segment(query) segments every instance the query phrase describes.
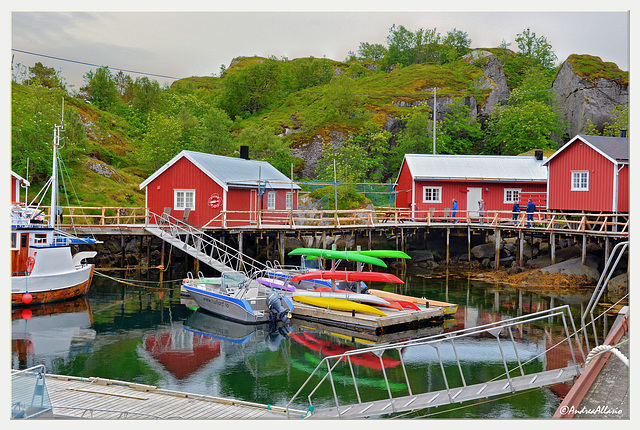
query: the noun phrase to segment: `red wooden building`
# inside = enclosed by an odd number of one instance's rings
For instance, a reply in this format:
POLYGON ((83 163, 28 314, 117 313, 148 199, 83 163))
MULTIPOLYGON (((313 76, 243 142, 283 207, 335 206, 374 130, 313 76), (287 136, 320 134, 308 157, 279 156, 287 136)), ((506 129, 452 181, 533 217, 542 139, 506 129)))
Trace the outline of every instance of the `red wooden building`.
POLYGON ((548 209, 553 210, 572 212, 606 212, 629 213, 629 142, 627 137, 613 137, 582 135, 577 135, 551 156, 545 163, 549 172, 548 195, 548 209))
POLYGON ((25 186, 29 186, 29 182, 20 176, 15 173, 16 172, 11 171, 11 184, 10 186, 11 202, 14 203, 20 202, 21 190, 21 185, 25 183, 25 186))
POLYGON ((207 225, 217 227, 222 225, 220 211, 227 211, 228 227, 251 224, 257 222, 258 212, 263 218, 263 222, 268 219, 276 223, 284 216, 268 216, 280 211, 297 209, 297 201, 299 186, 293 184, 291 180, 267 162, 241 158, 229 157, 183 150, 140 185, 140 189, 146 188, 146 206, 150 211, 159 215, 167 208, 171 208, 171 216, 182 220, 188 208, 188 221, 197 227, 207 225), (219 217, 216 221, 210 222, 214 217, 219 217))
POLYGON ((452 209, 452 199, 457 199, 458 218, 465 219, 468 210, 471 217, 478 217, 478 200, 483 199, 485 203, 485 210, 490 217, 492 211, 510 211, 517 200, 524 211, 528 197, 533 198, 538 209, 544 209, 546 200, 547 170, 543 165, 544 159, 539 152, 536 156, 499 156, 406 154, 403 161, 395 186, 396 194, 396 207, 410 209, 412 218, 423 219, 431 210, 438 218, 452 209))

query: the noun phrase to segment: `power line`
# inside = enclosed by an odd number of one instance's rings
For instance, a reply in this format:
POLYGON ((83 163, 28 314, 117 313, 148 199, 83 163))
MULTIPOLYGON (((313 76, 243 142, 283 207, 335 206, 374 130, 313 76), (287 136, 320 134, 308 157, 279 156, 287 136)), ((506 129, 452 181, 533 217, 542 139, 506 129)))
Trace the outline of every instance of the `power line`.
MULTIPOLYGON (((410 97, 427 96, 426 92, 406 93, 397 94, 391 93, 369 93, 320 91, 307 88, 303 89, 283 88, 274 88, 254 86, 232 84, 221 82, 216 82, 211 85, 217 86, 241 88, 270 91, 296 92, 305 90, 312 93, 317 94, 350 95, 354 95, 374 97, 410 97)), ((11 48, 12 51, 35 56, 76 64, 100 68, 105 66, 101 65, 74 60, 11 48)), ((142 72, 138 71, 114 67, 106 66, 110 69, 117 70, 124 72, 156 77, 178 80, 185 79, 172 76, 142 72)), ((441 96, 462 96, 467 94, 476 95, 476 91, 454 91, 450 93, 441 93, 441 96)), ((534 91, 520 92, 517 94, 525 94, 547 92, 560 90, 561 88, 555 89, 550 87, 550 89, 534 91)))
MULTIPOLYGON (((101 68, 105 66, 90 63, 73 60, 31 52, 12 48, 12 51, 21 53, 31 55, 52 59, 60 61, 101 68)), ((156 74, 149 73, 131 70, 113 67, 110 68, 124 72, 156 77, 172 79, 177 80, 182 79, 171 76, 156 74)))

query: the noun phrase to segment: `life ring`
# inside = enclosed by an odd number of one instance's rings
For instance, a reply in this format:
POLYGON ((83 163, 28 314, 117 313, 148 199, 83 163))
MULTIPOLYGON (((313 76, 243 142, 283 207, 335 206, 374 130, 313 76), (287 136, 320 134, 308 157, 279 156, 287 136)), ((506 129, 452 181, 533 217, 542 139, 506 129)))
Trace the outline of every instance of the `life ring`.
POLYGON ((30 256, 27 260, 25 264, 26 265, 26 269, 27 275, 31 275, 30 274, 32 271, 35 264, 35 260, 34 257, 30 256))
POLYGON ((212 208, 218 208, 220 205, 221 200, 219 194, 215 193, 214 193, 209 197, 208 201, 208 205, 212 208))

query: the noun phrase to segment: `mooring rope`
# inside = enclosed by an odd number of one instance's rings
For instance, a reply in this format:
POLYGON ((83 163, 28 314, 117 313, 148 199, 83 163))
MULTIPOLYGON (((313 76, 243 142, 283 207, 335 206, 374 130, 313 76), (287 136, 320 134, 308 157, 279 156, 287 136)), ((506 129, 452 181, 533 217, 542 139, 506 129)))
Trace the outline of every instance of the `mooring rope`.
POLYGON ((591 360, 599 355, 610 351, 615 355, 629 368, 629 360, 617 347, 629 341, 629 338, 615 345, 601 345, 593 348, 589 353, 584 364, 588 365, 591 360))
MULTIPOLYGON (((170 291, 174 288, 170 288, 158 286, 154 286, 142 285, 142 283, 149 282, 153 282, 157 284, 159 282, 151 281, 137 281, 140 283, 134 283, 122 278, 116 278, 97 271, 94 271, 95 274, 99 275, 114 281, 127 285, 144 288, 156 290, 161 290, 170 291)), ((171 283, 182 282, 182 279, 177 280, 163 281, 163 283, 171 283)))

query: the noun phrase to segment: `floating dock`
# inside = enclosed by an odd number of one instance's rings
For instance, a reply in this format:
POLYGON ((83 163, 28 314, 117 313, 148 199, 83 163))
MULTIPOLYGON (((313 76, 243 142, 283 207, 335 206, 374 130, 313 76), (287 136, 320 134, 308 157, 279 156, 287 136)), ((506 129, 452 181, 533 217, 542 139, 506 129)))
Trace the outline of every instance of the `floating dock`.
POLYGON ((385 316, 362 313, 356 313, 327 309, 296 302, 291 316, 300 319, 337 327, 341 327, 354 331, 372 332, 378 335, 391 332, 406 330, 428 324, 437 324, 442 322, 445 314, 443 307, 431 307, 419 310, 406 310, 401 311, 389 308, 384 308, 385 316))
MULTIPOLYGON (((204 395, 160 389, 155 386, 94 377, 86 378, 46 374, 46 385, 52 406, 53 418, 122 419, 246 419, 287 419, 285 408, 268 405, 204 395)), ((306 411, 295 411, 290 417, 302 417, 306 411)))

